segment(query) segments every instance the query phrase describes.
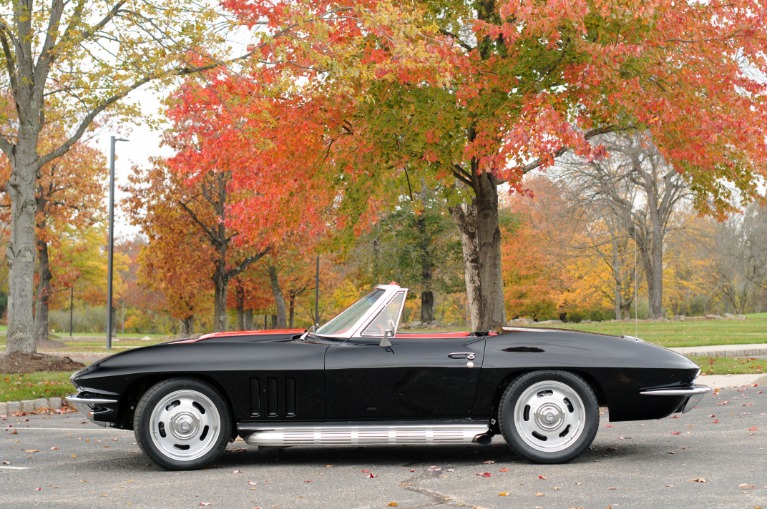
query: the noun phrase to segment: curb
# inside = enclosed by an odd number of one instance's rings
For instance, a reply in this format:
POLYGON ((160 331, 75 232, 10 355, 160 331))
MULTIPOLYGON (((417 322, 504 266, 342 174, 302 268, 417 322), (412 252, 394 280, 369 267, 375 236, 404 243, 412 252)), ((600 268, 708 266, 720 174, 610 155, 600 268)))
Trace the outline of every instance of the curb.
POLYGON ((728 347, 722 345, 706 347, 685 347, 671 348, 675 351, 688 357, 692 356, 715 357, 750 357, 767 356, 767 345, 761 344, 755 344, 753 345, 732 345, 728 347))
POLYGON ((29 400, 10 402, 0 402, 0 415, 6 416, 20 412, 33 412, 43 409, 56 410, 60 410, 63 406, 67 406, 63 398, 55 397, 51 398, 40 398, 33 400, 29 400))

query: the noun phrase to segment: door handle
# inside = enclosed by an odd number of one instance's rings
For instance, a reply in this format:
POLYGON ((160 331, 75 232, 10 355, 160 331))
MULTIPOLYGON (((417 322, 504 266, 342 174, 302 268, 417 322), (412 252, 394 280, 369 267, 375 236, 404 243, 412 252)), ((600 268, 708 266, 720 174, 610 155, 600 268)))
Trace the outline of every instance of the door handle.
POLYGON ((455 352, 449 354, 448 357, 454 359, 462 359, 464 358, 470 360, 474 360, 476 355, 472 352, 455 352))

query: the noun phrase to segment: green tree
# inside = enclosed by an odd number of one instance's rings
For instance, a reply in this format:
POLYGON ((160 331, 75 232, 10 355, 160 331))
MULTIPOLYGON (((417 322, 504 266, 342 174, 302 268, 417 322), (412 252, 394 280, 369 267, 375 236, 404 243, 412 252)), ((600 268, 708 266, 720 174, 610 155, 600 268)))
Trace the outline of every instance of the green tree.
MULTIPOLYGON (((11 172, 7 187, 11 203, 11 223, 7 254, 10 300, 7 351, 30 354, 35 351, 33 312, 33 281, 36 251, 35 234, 35 198, 37 175, 41 169, 66 153, 82 138, 99 115, 108 111, 115 116, 136 116, 139 106, 122 100, 131 92, 148 83, 162 83, 173 77, 216 65, 216 61, 202 54, 220 46, 220 18, 214 5, 199 0, 143 0, 135 4, 120 0, 106 2, 53 0, 48 4, 25 0, 12 0, 0 3, 0 58, 4 72, 0 78, 3 100, 9 96, 17 121, 12 123, 4 114, 0 124, 0 148, 10 160, 11 172), (39 142, 45 123, 58 123, 68 135, 58 142, 43 148, 39 142)), ((0 111, 8 111, 4 104, 0 111)))

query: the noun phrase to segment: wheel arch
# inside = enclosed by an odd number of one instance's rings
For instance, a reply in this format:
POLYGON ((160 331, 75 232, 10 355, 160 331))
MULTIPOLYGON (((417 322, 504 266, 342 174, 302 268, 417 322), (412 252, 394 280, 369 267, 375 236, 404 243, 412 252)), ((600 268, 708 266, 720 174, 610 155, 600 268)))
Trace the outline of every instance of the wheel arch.
POLYGON ((187 379, 200 381, 208 384, 216 390, 226 404, 231 420, 231 428, 230 432, 231 438, 236 438, 237 429, 233 405, 229 396, 220 383, 214 378, 203 374, 178 372, 179 373, 146 374, 132 380, 120 397, 119 412, 119 427, 123 429, 133 429, 133 420, 137 404, 143 395, 152 387, 162 381, 173 379, 187 379))
POLYGON ((540 371, 557 371, 568 372, 579 376, 587 383, 596 396, 599 406, 607 406, 607 400, 605 392, 603 388, 596 378, 586 371, 578 369, 549 367, 540 367, 521 370, 507 374, 497 385, 494 392, 492 400, 491 417, 491 424, 490 429, 495 433, 500 433, 500 429, 498 421, 498 414, 501 398, 509 385, 518 378, 529 373, 540 371))

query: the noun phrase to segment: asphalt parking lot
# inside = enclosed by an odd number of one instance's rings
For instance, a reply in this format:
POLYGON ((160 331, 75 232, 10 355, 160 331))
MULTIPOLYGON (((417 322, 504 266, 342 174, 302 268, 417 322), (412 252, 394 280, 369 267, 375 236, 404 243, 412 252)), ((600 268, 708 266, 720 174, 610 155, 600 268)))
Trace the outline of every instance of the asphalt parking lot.
POLYGON ((98 508, 102 507, 161 508, 383 508, 480 507, 489 508, 658 508, 677 507, 746 508, 767 507, 767 387, 751 386, 738 389, 721 389, 718 394, 707 396, 693 412, 673 418, 633 423, 609 423, 604 415, 593 448, 572 463, 552 466, 531 465, 513 457, 498 436, 491 446, 369 447, 315 447, 263 450, 248 447, 240 440, 231 444, 221 460, 208 470, 190 472, 167 472, 155 467, 140 451, 131 432, 98 428, 78 414, 11 416, 2 421, 3 435, 0 444, 0 505, 4 508, 98 508))

